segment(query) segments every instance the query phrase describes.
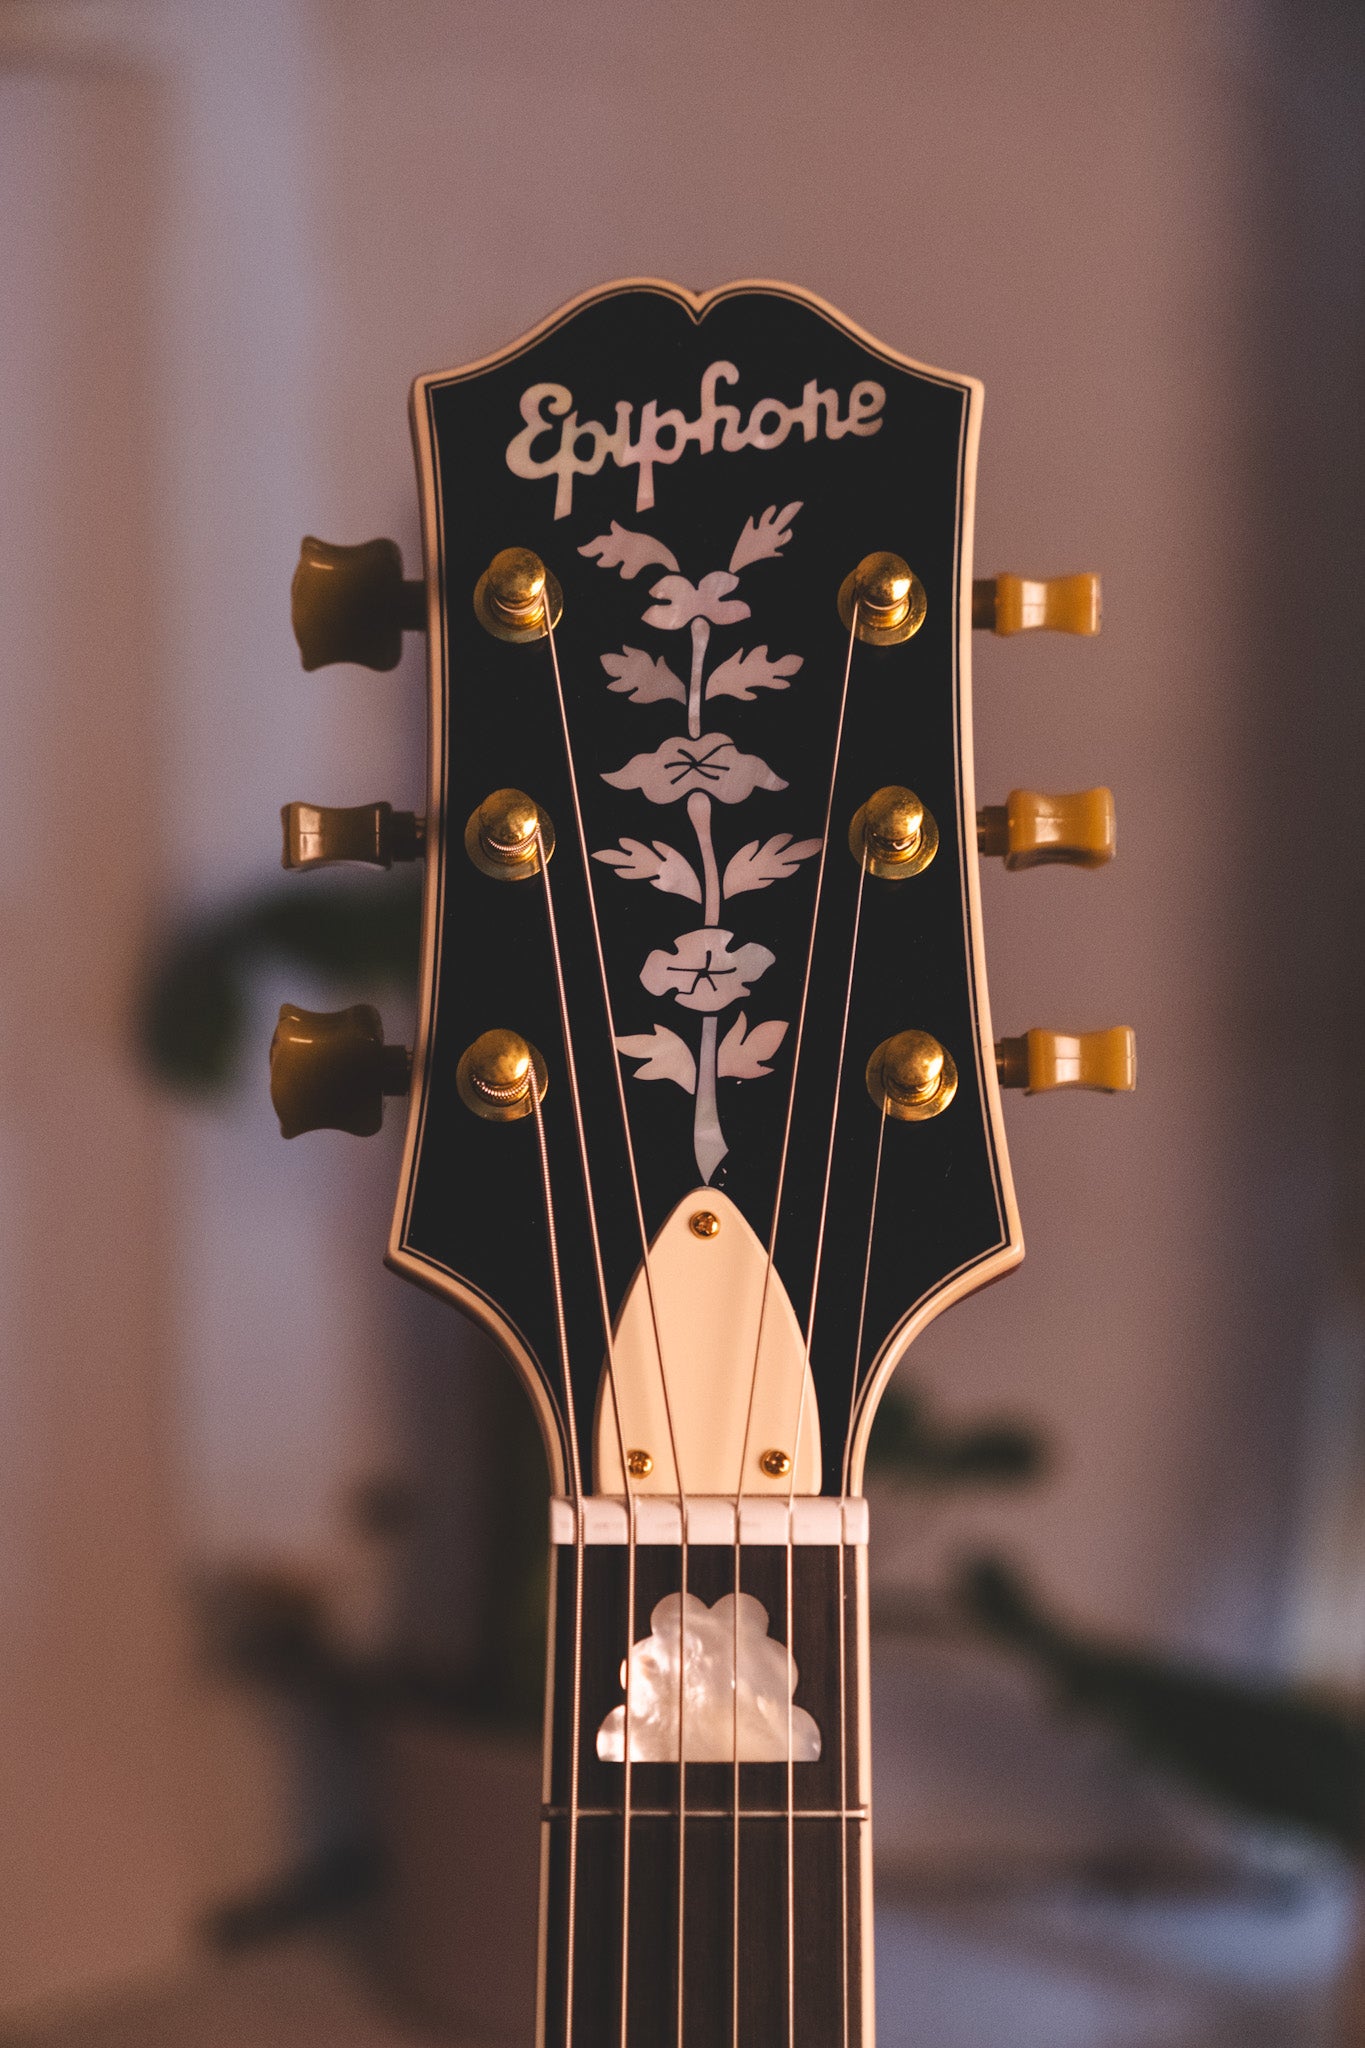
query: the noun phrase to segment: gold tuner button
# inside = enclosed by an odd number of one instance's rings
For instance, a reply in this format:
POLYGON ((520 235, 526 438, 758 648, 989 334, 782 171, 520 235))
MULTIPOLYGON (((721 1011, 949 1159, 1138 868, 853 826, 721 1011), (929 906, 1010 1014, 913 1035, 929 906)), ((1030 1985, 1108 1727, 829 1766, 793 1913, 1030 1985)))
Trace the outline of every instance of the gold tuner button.
POLYGON ((394 669, 401 657, 403 632, 426 628, 426 593, 423 581, 405 581, 400 549, 391 539, 376 539, 359 545, 342 546, 305 536, 291 587, 291 616, 305 671, 344 661, 383 671, 394 669))
POLYGON ((480 622, 495 638, 518 644, 540 639, 561 620, 563 605, 561 585, 536 554, 527 548, 513 547, 500 550, 476 584, 473 607, 480 622))
POLYGON ((505 1029, 487 1030, 466 1049, 457 1066, 456 1085, 463 1103, 477 1115, 489 1121, 517 1121, 534 1113, 535 1101, 544 1099, 548 1083, 546 1064, 539 1051, 518 1033, 505 1029))
POLYGON ((381 1128, 384 1096, 407 1093, 412 1058, 405 1047, 385 1044, 380 1016, 372 1006, 362 1004, 334 1013, 314 1013, 289 1004, 282 1006, 270 1049, 270 1092, 284 1138, 319 1129, 336 1129, 360 1136, 374 1135, 381 1128))
POLYGON ((866 864, 867 871, 877 878, 895 880, 915 875, 927 867, 938 851, 939 835, 935 820, 912 790, 901 786, 883 786, 854 814, 849 831, 849 847, 855 859, 866 864))
POLYGON ((958 1072, 952 1057, 936 1039, 926 1032, 910 1030, 895 1035, 878 1046, 867 1063, 866 1083, 874 1104, 888 1116, 899 1121, 925 1121, 939 1114, 951 1104, 958 1085, 958 1072))
POLYGON ((876 646, 896 645, 917 633, 926 616, 927 600, 923 585, 903 557, 885 551, 867 555, 841 584, 837 600, 839 616, 846 630, 853 629, 860 640, 876 646))
POLYGON ((1100 576, 1091 572, 1050 579, 1028 579, 1010 574, 974 581, 972 617, 973 627, 1003 636, 1038 629, 1081 635, 1097 635, 1101 622, 1100 576))
POLYGON ((1136 1036, 1130 1027, 1118 1026, 1081 1034, 1069 1034, 1033 1028, 1021 1037, 1001 1039, 996 1045, 997 1074, 1001 1087, 1022 1089, 1031 1094, 1076 1088, 1108 1092, 1130 1092, 1136 1088, 1136 1036))
POLYGON ((983 807, 978 813, 978 847, 981 855, 1002 858, 1006 870, 1015 871, 1048 864, 1063 864, 1085 868, 1098 868, 1113 858, 1116 848, 1116 819, 1112 791, 1101 787, 1069 794, 1050 794, 1024 789, 1011 790, 1004 805, 983 807))
POLYGON ((282 808, 283 840, 282 866, 291 870, 306 870, 350 861, 389 869, 395 861, 409 861, 420 857, 425 841, 425 821, 413 813, 394 810, 386 801, 341 809, 296 802, 282 808))
POLYGON ((509 788, 493 791, 467 819, 463 841, 470 860, 484 874, 500 880, 518 881, 532 878, 540 872, 541 856, 547 863, 554 851, 555 837, 552 821, 533 799, 520 790, 509 788))

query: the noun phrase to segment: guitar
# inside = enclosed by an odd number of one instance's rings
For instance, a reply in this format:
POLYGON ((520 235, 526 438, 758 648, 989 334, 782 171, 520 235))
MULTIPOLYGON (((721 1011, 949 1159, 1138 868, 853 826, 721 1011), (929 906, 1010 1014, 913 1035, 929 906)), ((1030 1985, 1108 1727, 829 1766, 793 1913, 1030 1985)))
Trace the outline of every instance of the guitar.
POLYGON ((427 571, 407 581, 396 545, 305 542, 292 597, 305 668, 342 660, 393 668, 408 630, 428 634, 431 787, 425 821, 383 805, 285 808, 285 864, 426 862, 417 1044, 392 1047, 368 1005, 325 1016, 285 1006, 271 1049, 271 1090, 285 1136, 320 1127, 374 1133, 387 1095, 408 1095, 406 1145, 387 1261, 494 1333, 536 1406, 550 1469, 553 1560, 544 1779, 538 2036, 554 2048, 871 2048, 873 2011, 864 1455, 880 1396, 909 1343, 935 1315, 1023 1258, 1000 1091, 1135 1085, 1131 1031, 991 1033, 977 863, 1103 865, 1115 848, 1110 792, 1014 792, 978 812, 972 779, 971 632, 1098 631, 1098 578, 972 580, 973 508, 981 385, 910 361, 808 293, 764 282, 699 294, 650 280, 588 292, 497 355, 416 381, 411 399, 427 571))

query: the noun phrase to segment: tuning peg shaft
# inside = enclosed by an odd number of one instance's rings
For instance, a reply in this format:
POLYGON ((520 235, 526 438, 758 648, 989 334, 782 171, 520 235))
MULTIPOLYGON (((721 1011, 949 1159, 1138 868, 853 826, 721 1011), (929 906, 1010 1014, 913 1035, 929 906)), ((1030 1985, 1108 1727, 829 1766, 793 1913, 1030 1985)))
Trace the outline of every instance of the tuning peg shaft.
POLYGON ((384 1096, 407 1093, 412 1059, 405 1047, 385 1044, 381 1016, 372 1006, 361 1004, 333 1013, 316 1013, 288 1004, 282 1006, 270 1050, 270 1091, 285 1139, 318 1129, 335 1129, 366 1137, 381 1129, 384 1096))
POLYGON ((425 628, 425 583, 404 579, 401 553, 395 541, 381 538, 356 545, 336 545, 306 535, 291 585, 291 617, 305 671, 340 662, 350 662, 383 671, 394 669, 401 657, 403 632, 425 628))
POLYGON ((341 809, 296 802, 282 808, 283 842, 282 864, 286 869, 303 871, 350 861, 389 869, 395 861, 415 860, 423 852, 426 821, 410 811, 395 811, 386 801, 341 809))
POLYGON ((1106 787, 1067 794, 1051 794, 1025 789, 1011 790, 1004 805, 985 807, 978 811, 978 849, 983 857, 1001 857, 1007 870, 1014 871, 1051 863, 1094 869, 1112 860, 1116 846, 1116 821, 1113 795, 1106 787))
POLYGON ((1085 635, 1098 634, 1101 622, 1100 577, 1092 572, 1049 579, 1026 579, 1009 573, 973 582, 973 627, 1003 636, 1038 629, 1085 635))
POLYGON ((1022 1089, 1030 1094, 1080 1087, 1105 1092, 1131 1092, 1136 1086, 1136 1037, 1131 1027, 1119 1026, 1078 1035, 1034 1029, 1019 1037, 1002 1039, 996 1043, 997 1074, 1001 1087, 1022 1089))

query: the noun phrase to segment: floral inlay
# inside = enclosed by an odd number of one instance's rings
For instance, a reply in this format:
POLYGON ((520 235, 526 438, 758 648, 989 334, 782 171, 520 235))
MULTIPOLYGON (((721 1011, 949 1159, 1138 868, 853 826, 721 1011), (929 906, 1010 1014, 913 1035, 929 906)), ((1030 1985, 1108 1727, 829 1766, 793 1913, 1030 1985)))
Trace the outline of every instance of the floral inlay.
POLYGON ((719 1015, 747 997, 777 956, 757 940, 740 940, 719 922, 723 902, 791 877, 821 846, 819 838, 796 839, 785 831, 747 840, 719 867, 713 836, 713 805, 738 806, 760 792, 781 792, 789 785, 761 756, 743 752, 724 731, 703 730, 703 706, 717 696, 752 702, 759 691, 784 691, 803 664, 799 654, 771 657, 766 643, 733 653, 707 671, 711 629, 736 625, 751 616, 750 603, 736 595, 741 574, 749 565, 781 555, 801 504, 792 503, 747 520, 725 569, 711 569, 694 582, 682 574, 676 553, 651 535, 625 530, 617 522, 578 551, 628 581, 650 567, 667 570, 650 588, 641 623, 654 632, 687 634, 687 659, 675 663, 631 644, 601 657, 609 688, 636 704, 676 702, 686 709, 686 730, 602 776, 614 788, 638 791, 659 807, 683 802, 695 842, 695 858, 661 839, 623 838, 593 855, 625 881, 642 882, 701 906, 702 924, 648 955, 639 978, 651 995, 702 1019, 696 1044, 666 1024, 617 1039, 618 1051, 637 1062, 637 1081, 671 1080, 694 1098, 693 1147, 701 1179, 709 1182, 729 1149, 721 1128, 716 1082, 764 1078, 789 1028, 786 1019, 749 1023, 741 1009, 722 1038, 719 1015))

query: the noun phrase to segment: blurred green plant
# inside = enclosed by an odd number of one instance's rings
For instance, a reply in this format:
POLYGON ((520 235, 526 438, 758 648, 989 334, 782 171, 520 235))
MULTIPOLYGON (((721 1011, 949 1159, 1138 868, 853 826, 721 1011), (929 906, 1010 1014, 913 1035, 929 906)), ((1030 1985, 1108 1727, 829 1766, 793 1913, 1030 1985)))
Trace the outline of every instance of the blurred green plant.
POLYGON ((303 969, 325 981, 374 988, 415 985, 420 931, 420 877, 410 868, 347 880, 314 876, 306 889, 288 881, 262 887, 223 908, 187 918, 162 938, 149 964, 139 1003, 138 1038, 148 1065, 164 1082, 184 1092, 213 1095, 229 1086, 239 1072, 248 1017, 250 977, 264 965, 277 962, 303 969))
POLYGON ((998 1559, 977 1559, 964 1568, 958 1590, 962 1612, 977 1629, 1029 1658, 1052 1682, 1068 1706, 1103 1720, 1130 1740, 1139 1752, 1173 1770, 1206 1794, 1247 1814, 1310 1831, 1357 1857, 1365 1847, 1365 1717, 1351 1707, 1290 1687, 1248 1682, 1191 1662, 1172 1661, 1067 1627, 1032 1594, 1020 1574, 998 1559))

